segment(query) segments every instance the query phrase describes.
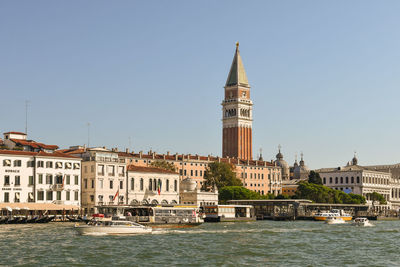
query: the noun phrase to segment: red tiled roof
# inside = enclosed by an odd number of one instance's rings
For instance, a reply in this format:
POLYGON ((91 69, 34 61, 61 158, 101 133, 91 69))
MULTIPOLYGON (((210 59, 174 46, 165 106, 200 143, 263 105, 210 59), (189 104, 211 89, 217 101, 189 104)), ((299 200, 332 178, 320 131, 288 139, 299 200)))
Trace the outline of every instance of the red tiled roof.
POLYGON ((19 155, 25 155, 34 156, 38 153, 36 152, 25 151, 11 150, 0 150, 0 154, 4 154, 19 155))
POLYGON ((130 153, 122 152, 118 152, 118 156, 121 157, 132 157, 132 154, 130 153))
POLYGON ((20 132, 16 132, 10 131, 12 132, 7 132, 3 134, 13 134, 26 135, 25 133, 20 132))
POLYGON ((128 171, 137 172, 157 173, 175 174, 177 174, 177 173, 172 171, 159 168, 153 167, 146 167, 131 165, 130 164, 127 168, 128 171))
MULTIPOLYGON (((229 162, 236 165, 257 166, 261 167, 264 166, 274 166, 274 164, 269 161, 249 160, 249 161, 241 159, 233 158, 221 158, 213 156, 186 155, 181 154, 179 155, 173 155, 155 154, 154 157, 155 160, 163 159, 167 160, 176 161, 174 160, 180 161, 189 159, 190 160, 196 160, 207 161, 212 162, 220 160, 222 162, 229 162)), ((132 153, 118 152, 118 155, 122 157, 127 157, 147 159, 153 159, 153 155, 145 154, 140 155, 139 153, 132 153)))
POLYGON ((38 152, 37 151, 37 156, 50 157, 58 157, 65 158, 80 159, 80 158, 75 156, 69 155, 62 153, 57 152, 49 153, 42 151, 38 152))
POLYGON ((51 153, 47 153, 42 151, 38 152, 25 151, 11 150, 0 150, 0 154, 21 155, 33 156, 52 157, 68 158, 75 159, 81 159, 78 157, 72 156, 57 152, 51 153))
POLYGON ((20 145, 25 146, 29 146, 35 148, 51 149, 52 150, 58 149, 58 146, 56 145, 48 145, 41 143, 36 142, 31 140, 25 140, 13 139, 9 139, 13 142, 20 145))

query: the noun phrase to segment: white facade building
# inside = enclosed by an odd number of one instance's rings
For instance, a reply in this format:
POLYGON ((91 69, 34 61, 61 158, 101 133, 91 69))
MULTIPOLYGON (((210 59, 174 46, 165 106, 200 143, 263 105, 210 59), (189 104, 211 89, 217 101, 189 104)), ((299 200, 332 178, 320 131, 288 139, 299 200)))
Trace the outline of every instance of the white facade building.
POLYGON ((399 209, 399 195, 396 195, 392 192, 397 192, 400 184, 393 180, 389 172, 376 171, 357 165, 357 159, 353 157, 353 161, 344 167, 320 169, 316 170, 320 175, 324 185, 334 189, 361 195, 366 196, 367 204, 372 205, 372 201, 368 197, 368 193, 376 192, 382 195, 388 203, 379 207, 383 209, 399 209))
POLYGON ((129 165, 128 168, 127 204, 135 205, 136 204, 179 204, 179 174, 172 171, 162 169, 153 167, 146 167, 129 165))
POLYGON ((82 185, 81 189, 82 193, 82 201, 81 206, 85 214, 92 214, 97 212, 96 206, 122 204, 126 204, 126 168, 125 159, 119 158, 117 152, 100 147, 98 148, 72 147, 63 151, 64 154, 77 156, 82 158, 82 185))
POLYGON ((181 181, 180 186, 180 203, 182 204, 197 205, 197 207, 205 206, 210 205, 218 205, 218 191, 216 187, 211 192, 202 191, 197 188, 197 182, 189 177, 181 181))
POLYGON ((1 189, 0 198, 0 203, 50 203, 68 205, 80 206, 80 175, 81 159, 55 152, 55 153, 21 151, 9 150, 0 150, 0 185, 1 189))

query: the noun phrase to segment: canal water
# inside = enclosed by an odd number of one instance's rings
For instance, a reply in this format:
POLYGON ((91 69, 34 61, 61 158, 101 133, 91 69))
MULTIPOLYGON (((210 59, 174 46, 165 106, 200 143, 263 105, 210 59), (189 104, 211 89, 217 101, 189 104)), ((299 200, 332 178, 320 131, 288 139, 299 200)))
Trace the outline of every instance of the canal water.
POLYGON ((72 223, 52 223, 40 225, 0 225, 0 266, 156 266, 313 266, 400 266, 400 221, 374 221, 374 227, 357 227, 349 225, 327 225, 321 222, 305 221, 288 222, 258 221, 257 222, 221 223, 206 223, 196 228, 177 230, 160 230, 147 235, 127 236, 78 236, 74 230, 72 223))

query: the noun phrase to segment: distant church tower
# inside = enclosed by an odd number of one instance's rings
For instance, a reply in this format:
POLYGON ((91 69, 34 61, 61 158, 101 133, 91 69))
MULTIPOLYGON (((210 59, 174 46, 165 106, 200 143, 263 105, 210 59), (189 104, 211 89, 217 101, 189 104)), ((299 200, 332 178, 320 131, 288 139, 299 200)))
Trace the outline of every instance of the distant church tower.
POLYGON ((222 153, 223 157, 234 157, 246 160, 252 160, 252 107, 253 103, 250 99, 250 88, 242 61, 239 51, 239 43, 236 43, 236 50, 227 80, 225 86, 225 98, 222 103, 223 117, 223 136, 222 153))

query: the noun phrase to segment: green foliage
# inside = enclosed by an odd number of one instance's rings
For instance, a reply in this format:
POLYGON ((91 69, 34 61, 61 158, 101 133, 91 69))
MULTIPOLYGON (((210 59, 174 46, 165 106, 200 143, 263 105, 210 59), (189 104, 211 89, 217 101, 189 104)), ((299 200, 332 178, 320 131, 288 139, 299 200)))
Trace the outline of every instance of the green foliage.
POLYGON ((151 162, 151 166, 167 170, 173 171, 175 172, 176 170, 175 165, 172 163, 170 163, 164 160, 158 160, 151 162))
POLYGON ((369 199, 373 201, 380 201, 378 202, 382 205, 387 203, 386 200, 383 195, 380 194, 376 192, 372 192, 374 193, 368 193, 366 194, 369 199))
POLYGON ((273 198, 276 199, 290 199, 290 196, 284 194, 280 194, 275 197, 273 198))
POLYGON ((365 197, 360 195, 354 194, 353 193, 347 194, 339 190, 335 190, 325 186, 313 183, 305 182, 300 182, 296 192, 295 198, 302 199, 308 199, 318 203, 323 203, 346 204, 365 204, 366 202, 365 197))
POLYGON ((242 186, 224 186, 226 187, 222 187, 219 191, 219 199, 220 203, 224 204, 229 200, 245 200, 249 199, 253 200, 262 199, 270 199, 274 198, 274 195, 270 194, 264 195, 262 195, 256 192, 250 190, 242 186))
POLYGON ((227 163, 221 162, 214 162, 209 164, 204 174, 204 180, 202 188, 204 190, 209 190, 215 186, 219 189, 226 186, 242 186, 242 183, 240 179, 238 179, 232 165, 227 163))
POLYGON ((320 177, 319 173, 318 173, 314 171, 310 171, 308 182, 310 183, 322 185, 323 184, 322 181, 321 177, 320 177))

